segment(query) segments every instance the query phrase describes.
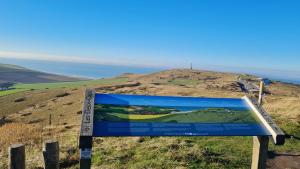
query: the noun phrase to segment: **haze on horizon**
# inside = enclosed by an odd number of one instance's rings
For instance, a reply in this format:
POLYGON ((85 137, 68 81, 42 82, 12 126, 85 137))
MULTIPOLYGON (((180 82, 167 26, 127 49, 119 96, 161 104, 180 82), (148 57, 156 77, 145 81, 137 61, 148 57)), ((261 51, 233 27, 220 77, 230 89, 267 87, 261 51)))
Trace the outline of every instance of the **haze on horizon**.
POLYGON ((138 1, 130 0, 124 1, 120 0, 104 1, 70 1, 49 0, 41 1, 32 0, 30 1, 7 1, 1 2, 0 11, 0 57, 13 58, 79 62, 105 64, 163 67, 185 67, 191 63, 197 68, 217 66, 221 69, 252 70, 284 70, 293 74, 300 74, 300 53, 299 49, 300 39, 300 1, 277 1, 265 0, 261 1, 217 0, 190 1, 178 0, 152 1, 144 0, 138 1))

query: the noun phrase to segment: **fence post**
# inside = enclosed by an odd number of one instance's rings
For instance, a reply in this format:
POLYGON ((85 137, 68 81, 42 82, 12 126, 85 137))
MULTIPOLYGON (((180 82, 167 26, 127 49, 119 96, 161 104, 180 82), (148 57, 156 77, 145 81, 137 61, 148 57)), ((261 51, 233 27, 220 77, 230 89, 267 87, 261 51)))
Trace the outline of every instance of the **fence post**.
POLYGON ((264 81, 262 78, 260 81, 259 95, 258 98, 259 96, 258 101, 259 105, 261 106, 262 105, 264 90, 264 81))
MULTIPOLYGON (((267 136, 254 136, 253 139, 253 145, 252 162, 251 169, 265 169, 266 167, 267 156, 268 150, 269 137, 267 136)), ((261 106, 262 106, 264 90, 264 80, 262 79, 260 79, 260 83, 258 101, 258 105, 261 106)))
POLYGON ((59 143, 57 141, 49 140, 44 143, 43 153, 44 159, 44 168, 47 169, 59 169, 59 143))
POLYGON ((14 144, 9 147, 9 169, 25 169, 25 146, 22 144, 14 144))

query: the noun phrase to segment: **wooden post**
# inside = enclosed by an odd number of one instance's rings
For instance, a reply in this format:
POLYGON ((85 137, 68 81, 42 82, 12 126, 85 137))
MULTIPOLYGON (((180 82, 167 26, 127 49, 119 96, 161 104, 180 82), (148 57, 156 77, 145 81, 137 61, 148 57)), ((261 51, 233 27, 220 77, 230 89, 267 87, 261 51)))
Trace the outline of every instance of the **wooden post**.
POLYGON ((8 164, 9 169, 25 169, 25 146, 22 144, 14 144, 9 147, 9 166, 8 164))
POLYGON ((87 89, 85 93, 85 97, 83 109, 82 114, 82 119, 80 135, 79 139, 80 159, 80 169, 90 169, 91 167, 92 141, 93 135, 93 123, 94 109, 94 105, 95 91, 93 90, 87 89))
POLYGON ((264 82, 262 78, 260 81, 260 87, 259 94, 258 103, 261 107, 263 98, 264 90, 264 82))
POLYGON ((59 169, 59 143, 57 141, 49 140, 44 143, 43 153, 44 159, 44 168, 47 169, 59 169))
MULTIPOLYGON (((267 136, 254 136, 253 139, 253 143, 252 162, 251 169, 265 169, 266 167, 267 156, 268 150, 269 137, 267 136)), ((264 80, 262 79, 260 79, 260 84, 258 100, 257 105, 262 111, 262 106, 264 90, 264 80)), ((270 125, 269 125, 271 129, 275 128, 271 120, 268 120, 268 124, 272 124, 270 125)), ((280 143, 283 141, 277 141, 278 136, 276 138, 274 141, 275 143, 280 142, 280 143)), ((264 115, 266 116, 260 116, 264 119, 269 115, 265 114, 264 115)), ((263 111, 258 113, 260 113, 260 114, 265 112, 263 111)), ((276 135, 278 133, 277 131, 276 135)), ((283 139, 278 139, 281 140, 283 139)))
POLYGON ((265 169, 266 167, 267 154, 268 150, 269 137, 267 136, 256 136, 254 137, 253 138, 253 147, 252 162, 251 169, 265 169))
POLYGON ((80 169, 90 169, 91 167, 91 163, 92 147, 92 137, 90 137, 80 136, 80 142, 79 140, 80 144, 79 146, 80 148, 80 169))

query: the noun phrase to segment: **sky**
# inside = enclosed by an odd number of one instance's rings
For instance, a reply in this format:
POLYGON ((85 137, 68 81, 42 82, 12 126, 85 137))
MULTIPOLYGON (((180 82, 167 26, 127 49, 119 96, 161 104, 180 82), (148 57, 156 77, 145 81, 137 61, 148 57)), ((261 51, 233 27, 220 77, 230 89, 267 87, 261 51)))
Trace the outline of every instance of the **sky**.
POLYGON ((192 62, 195 67, 207 66, 214 67, 233 67, 241 69, 281 70, 300 73, 300 1, 296 0, 209 0, 101 0, 94 1, 60 0, 1 0, 0 7, 0 57, 13 58, 22 58, 106 64, 123 65, 132 65, 156 67, 188 67, 192 62))

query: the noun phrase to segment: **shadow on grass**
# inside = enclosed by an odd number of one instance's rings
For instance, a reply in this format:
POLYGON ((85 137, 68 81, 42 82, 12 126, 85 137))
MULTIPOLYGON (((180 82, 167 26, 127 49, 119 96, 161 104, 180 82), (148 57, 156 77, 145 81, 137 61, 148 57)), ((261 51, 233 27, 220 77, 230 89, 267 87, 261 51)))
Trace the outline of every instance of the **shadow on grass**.
POLYGON ((300 140, 300 137, 299 137, 292 135, 287 134, 286 133, 285 138, 292 139, 300 140))
POLYGON ((60 168, 68 168, 73 167, 79 164, 79 160, 78 153, 77 155, 78 149, 73 147, 71 149, 70 147, 67 151, 68 154, 66 158, 65 158, 60 161, 60 168))
POLYGON ((60 168, 68 168, 76 165, 79 164, 79 160, 75 159, 66 159, 60 162, 60 168))

